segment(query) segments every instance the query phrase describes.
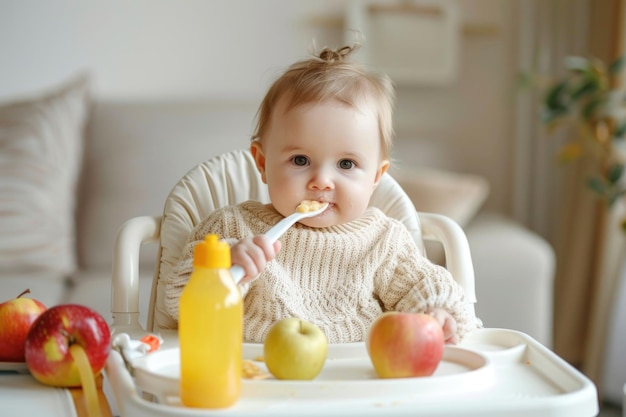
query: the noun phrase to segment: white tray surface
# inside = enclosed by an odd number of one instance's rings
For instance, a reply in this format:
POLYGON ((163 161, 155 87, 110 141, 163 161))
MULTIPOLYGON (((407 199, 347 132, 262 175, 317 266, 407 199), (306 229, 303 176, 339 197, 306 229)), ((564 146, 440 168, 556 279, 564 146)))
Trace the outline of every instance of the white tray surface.
MULTIPOLYGON (((492 384, 494 380, 493 369, 489 365, 489 359, 479 353, 462 348, 447 346, 444 351, 444 356, 433 376, 428 377, 385 379, 378 378, 370 361, 363 342, 347 345, 329 347, 329 355, 321 373, 313 381, 298 381, 270 379, 260 380, 243 379, 241 398, 249 399, 258 398, 266 400, 273 399, 280 400, 286 397, 304 399, 344 400, 383 395, 387 398, 404 398, 420 391, 468 392, 482 389, 492 384)), ((179 370, 179 348, 173 348, 160 351, 134 361, 136 385, 143 390, 155 395, 165 403, 178 404, 179 370)), ((256 345, 244 344, 244 358, 252 360, 262 355, 262 346, 256 345)), ((263 371, 268 372, 264 362, 255 362, 263 371)))
MULTIPOLYGON (((486 417, 490 416, 531 417, 545 416, 560 417, 590 417, 598 414, 597 393, 595 387, 587 378, 545 347, 523 333, 502 329, 482 329, 474 332, 460 347, 446 347, 444 360, 433 376, 419 378, 377 379, 363 344, 329 345, 329 357, 321 374, 314 381, 244 380, 242 394, 237 404, 230 408, 219 412, 235 416, 261 415, 283 416, 331 415, 352 416, 370 415, 393 416, 400 415, 486 417)), ((107 367, 112 379, 134 386, 137 391, 129 396, 127 390, 113 388, 116 392, 116 399, 138 415, 164 416, 175 415, 214 415, 215 411, 183 408, 178 399, 178 350, 170 344, 167 348, 134 361, 136 379, 132 382, 118 355, 110 360, 107 367), (156 396, 156 403, 140 397, 141 390, 156 396)), ((262 345, 244 345, 244 357, 251 360, 262 353, 262 345)))

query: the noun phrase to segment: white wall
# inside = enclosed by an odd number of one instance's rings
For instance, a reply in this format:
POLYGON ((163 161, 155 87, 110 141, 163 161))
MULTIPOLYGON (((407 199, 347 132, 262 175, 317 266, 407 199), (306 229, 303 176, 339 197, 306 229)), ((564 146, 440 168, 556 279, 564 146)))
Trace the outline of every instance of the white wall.
POLYGON ((495 0, 460 0, 464 24, 477 30, 492 30, 497 31, 480 34, 465 32, 461 39, 460 71, 458 80, 451 85, 440 87, 409 87, 399 90, 396 122, 398 157, 420 164, 479 174, 488 178, 492 190, 486 208, 510 214, 513 136, 511 132, 516 79, 514 64, 515 53, 514 26, 514 2, 495 0))
POLYGON ((311 17, 343 10, 343 1, 234 0, 230 1, 198 0, 92 0, 0 0, 0 98, 50 85, 82 68, 90 68, 95 76, 97 96, 109 99, 135 99, 215 97, 258 98, 264 91, 269 80, 287 64, 306 55, 312 39, 317 38, 324 44, 326 35, 310 22, 311 17))
MULTIPOLYGON (((342 41, 343 31, 337 23, 349 5, 348 0, 65 0, 0 0, 0 101, 52 86, 83 68, 89 69, 94 77, 94 94, 98 99, 117 100, 187 99, 230 99, 257 103, 274 77, 290 63, 307 55, 314 39, 318 45, 336 45, 342 41)), ((496 28, 497 34, 464 34, 461 39, 460 76, 456 83, 443 87, 399 86, 397 114, 398 139, 396 157, 403 162, 434 166, 480 174, 487 177, 492 186, 487 208, 508 212, 512 137, 510 132, 513 42, 512 38, 513 2, 496 0, 451 0, 459 5, 463 24, 479 28, 496 28)))

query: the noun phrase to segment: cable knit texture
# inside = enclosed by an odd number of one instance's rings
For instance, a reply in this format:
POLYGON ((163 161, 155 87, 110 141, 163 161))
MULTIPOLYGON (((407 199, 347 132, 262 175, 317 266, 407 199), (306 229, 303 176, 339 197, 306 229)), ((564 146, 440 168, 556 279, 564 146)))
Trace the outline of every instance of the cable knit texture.
MULTIPOLYGON (((369 208, 362 218, 342 225, 318 229, 310 228, 297 223, 281 237, 282 247, 277 256, 256 280, 240 286, 244 300, 244 341, 262 343, 270 327, 275 321, 290 316, 302 318, 317 324, 325 333, 330 343, 364 342, 369 325, 384 311, 421 312, 437 307, 447 310, 456 319, 460 340, 475 327, 476 323, 465 307, 463 291, 445 268, 434 264, 421 255, 408 231, 399 221, 388 217, 376 208, 369 208)), ((254 201, 249 201, 238 205, 217 210, 196 226, 182 253, 180 260, 167 278, 165 303, 168 313, 177 321, 180 295, 192 271, 193 247, 209 233, 216 233, 231 244, 242 238, 263 233, 283 217, 272 208, 254 201)))

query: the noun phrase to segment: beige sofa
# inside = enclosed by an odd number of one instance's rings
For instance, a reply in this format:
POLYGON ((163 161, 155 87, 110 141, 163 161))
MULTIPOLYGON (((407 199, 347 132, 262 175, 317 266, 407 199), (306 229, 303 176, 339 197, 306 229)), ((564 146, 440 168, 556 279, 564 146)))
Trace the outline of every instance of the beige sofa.
MULTIPOLYGON (((60 303, 74 302, 91 306, 110 320, 110 306, 112 252, 117 229, 133 216, 161 214, 165 198, 178 179, 199 162, 233 149, 248 147, 257 103, 225 102, 110 102, 91 99, 87 77, 82 76, 41 95, 0 105, 0 199, 6 202, 0 218, 0 298, 7 299, 30 287, 33 296, 50 306, 60 303)), ((404 187, 418 210, 446 214, 458 221, 467 233, 475 268, 478 315, 487 327, 506 327, 523 331, 550 346, 554 257, 551 247, 541 238, 501 215, 479 212, 489 186, 484 179, 471 175, 422 169, 404 164, 400 162, 391 173, 404 187)), ((141 311, 146 312, 157 248, 148 246, 141 251, 140 278, 141 311)), ((442 263, 438 247, 428 247, 433 258, 442 263)), ((146 314, 140 314, 140 321, 145 322, 146 314)))

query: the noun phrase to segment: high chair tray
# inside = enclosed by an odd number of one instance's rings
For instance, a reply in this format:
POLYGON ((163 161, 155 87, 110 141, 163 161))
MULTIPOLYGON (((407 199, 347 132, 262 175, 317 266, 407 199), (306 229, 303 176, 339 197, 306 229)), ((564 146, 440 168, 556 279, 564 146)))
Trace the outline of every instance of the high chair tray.
MULTIPOLYGON (((502 329, 482 329, 475 331, 460 347, 447 346, 442 360, 433 377, 383 379, 377 378, 363 343, 330 345, 327 361, 321 374, 314 381, 283 381, 272 378, 261 380, 243 379, 241 397, 234 407, 223 410, 200 410, 182 407, 178 395, 178 349, 175 345, 133 360, 134 378, 130 375, 118 352, 112 352, 105 369, 122 417, 139 416, 209 416, 216 415, 249 416, 360 416, 369 415, 392 416, 406 415, 417 416, 541 416, 588 417, 598 415, 598 404, 595 386, 586 377, 532 338, 520 332, 502 329)), ((244 344, 244 359, 252 359, 262 355, 262 344, 244 344)), ((261 369, 266 370, 262 362, 255 362, 261 369)))

